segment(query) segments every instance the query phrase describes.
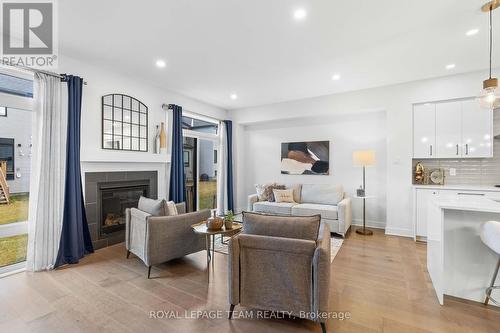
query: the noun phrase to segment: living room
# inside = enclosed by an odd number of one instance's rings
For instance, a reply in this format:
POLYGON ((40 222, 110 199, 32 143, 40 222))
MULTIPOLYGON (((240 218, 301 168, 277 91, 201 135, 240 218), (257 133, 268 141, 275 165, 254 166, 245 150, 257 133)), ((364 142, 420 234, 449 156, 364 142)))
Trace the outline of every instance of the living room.
POLYGON ((500 276, 500 100, 496 46, 500 32, 498 1, 447 1, 393 2, 267 1, 155 1, 145 4, 129 1, 42 1, 37 4, 2 0, 3 26, 0 78, 0 330, 7 332, 158 332, 497 332, 499 326, 500 276))

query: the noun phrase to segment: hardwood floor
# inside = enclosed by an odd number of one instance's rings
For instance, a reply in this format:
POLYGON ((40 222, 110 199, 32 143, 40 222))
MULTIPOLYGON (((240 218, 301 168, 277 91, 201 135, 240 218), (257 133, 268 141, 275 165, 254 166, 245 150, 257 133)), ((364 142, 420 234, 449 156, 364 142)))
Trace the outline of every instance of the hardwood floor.
MULTIPOLYGON (((16 274, 0 280, 0 332, 201 332, 205 333, 228 332, 321 332, 319 325, 306 320, 290 319, 193 319, 166 319, 150 318, 150 311, 176 311, 184 317, 186 311, 215 310, 227 311, 227 257, 216 253, 215 272, 208 285, 206 281, 206 258, 203 252, 153 268, 151 281, 146 278, 147 268, 135 257, 125 258, 125 247, 121 244, 98 251, 82 260, 81 264, 50 272, 16 274)), ((425 267, 426 245, 414 243, 411 239, 388 236, 377 230, 374 236, 365 238, 352 232, 332 264, 330 297, 333 311, 350 312, 351 319, 328 321, 328 332, 395 332, 399 333, 426 332, 500 332, 500 310, 447 298, 445 307, 438 304, 425 267)))

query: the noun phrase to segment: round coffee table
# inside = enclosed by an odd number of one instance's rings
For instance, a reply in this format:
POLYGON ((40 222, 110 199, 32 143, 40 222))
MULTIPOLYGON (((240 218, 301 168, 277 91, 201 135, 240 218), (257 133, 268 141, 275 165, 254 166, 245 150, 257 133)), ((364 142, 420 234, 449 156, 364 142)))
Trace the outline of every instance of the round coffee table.
POLYGON ((212 261, 212 266, 214 266, 215 250, 215 235, 228 236, 233 236, 241 231, 242 227, 242 224, 233 222, 232 229, 226 229, 224 225, 220 230, 211 230, 207 228, 206 221, 201 222, 196 224, 191 225, 191 226, 196 234, 204 235, 206 240, 207 262, 207 280, 209 280, 210 273, 209 270, 209 262, 212 261), (212 249, 210 249, 210 237, 212 237, 212 249), (213 251, 211 256, 210 251, 213 251))

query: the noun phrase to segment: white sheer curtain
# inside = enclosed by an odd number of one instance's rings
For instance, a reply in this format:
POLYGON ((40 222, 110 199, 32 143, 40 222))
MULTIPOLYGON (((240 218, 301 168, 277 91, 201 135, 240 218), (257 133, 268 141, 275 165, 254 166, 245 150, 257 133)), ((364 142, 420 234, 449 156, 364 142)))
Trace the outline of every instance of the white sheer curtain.
POLYGON ((32 173, 30 188, 27 269, 33 271, 47 270, 53 268, 57 256, 61 234, 64 199, 66 152, 67 124, 67 91, 61 88, 67 86, 59 78, 45 74, 37 73, 34 80, 35 89, 34 102, 35 120, 33 126, 33 138, 32 173))
POLYGON ((217 213, 220 215, 225 214, 228 209, 227 192, 227 136, 226 125, 223 121, 219 121, 219 143, 217 173, 217 213))

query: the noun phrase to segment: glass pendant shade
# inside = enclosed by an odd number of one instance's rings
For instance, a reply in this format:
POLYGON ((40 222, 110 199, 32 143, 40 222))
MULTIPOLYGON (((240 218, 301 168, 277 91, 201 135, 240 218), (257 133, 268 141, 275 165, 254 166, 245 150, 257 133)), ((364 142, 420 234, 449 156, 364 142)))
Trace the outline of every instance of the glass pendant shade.
POLYGON ((482 12, 489 12, 489 78, 483 81, 483 89, 480 94, 478 98, 481 108, 491 109, 495 109, 500 107, 500 92, 497 78, 492 77, 492 65, 493 43, 492 13, 494 9, 500 7, 500 0, 493 0, 482 6, 482 12))
POLYGON ((500 107, 500 90, 498 86, 498 81, 495 79, 490 79, 485 81, 483 85, 483 89, 479 96, 479 101, 481 108, 490 109, 495 109, 500 107))

